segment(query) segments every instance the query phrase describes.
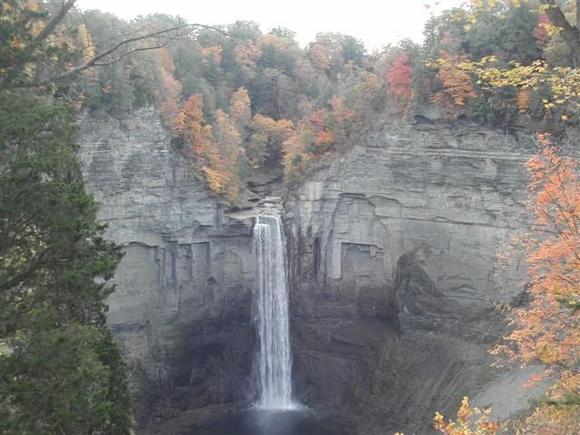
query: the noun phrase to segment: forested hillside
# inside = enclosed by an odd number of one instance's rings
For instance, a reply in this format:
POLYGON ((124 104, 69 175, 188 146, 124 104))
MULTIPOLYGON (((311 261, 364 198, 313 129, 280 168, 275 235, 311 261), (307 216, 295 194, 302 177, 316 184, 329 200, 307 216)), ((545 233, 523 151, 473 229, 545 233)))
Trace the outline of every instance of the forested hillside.
MULTIPOLYGON (((59 82, 57 92, 74 96, 76 106, 90 110, 102 110, 121 118, 132 109, 152 104, 160 108, 165 124, 211 190, 236 203, 249 173, 283 171, 289 181, 317 161, 349 146, 357 135, 386 113, 401 120, 470 120, 509 130, 521 127, 560 134, 577 123, 578 79, 574 55, 561 30, 550 21, 548 2, 479 1, 435 16, 426 24, 423 45, 406 39, 369 54, 360 40, 351 36, 333 33, 318 34, 315 40, 302 49, 290 29, 276 28, 264 33, 255 22, 239 22, 222 27, 192 26, 177 17, 154 15, 127 22, 100 11, 71 12, 56 38, 68 54, 59 58, 60 63, 89 59, 111 47, 113 41, 122 41, 126 35, 154 35, 119 48, 118 52, 96 63, 99 67, 85 70, 80 77, 59 82)), ((564 2, 561 9, 569 20, 574 16, 574 1, 564 2)), ((20 42, 16 38, 11 44, 17 48, 20 42)))

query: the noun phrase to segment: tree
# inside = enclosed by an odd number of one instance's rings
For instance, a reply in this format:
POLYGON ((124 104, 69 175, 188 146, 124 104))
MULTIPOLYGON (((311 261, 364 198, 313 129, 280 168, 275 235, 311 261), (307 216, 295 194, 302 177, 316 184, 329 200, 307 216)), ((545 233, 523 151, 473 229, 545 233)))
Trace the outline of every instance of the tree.
POLYGON ((569 22, 561 8, 555 0, 540 0, 540 1, 547 16, 554 25, 561 29, 561 36, 569 47, 577 67, 580 62, 580 0, 576 0, 576 24, 575 26, 569 22))
POLYGON ((171 53, 166 49, 160 49, 159 53, 161 61, 161 81, 162 85, 161 100, 161 113, 165 123, 172 133, 176 132, 175 122, 179 109, 179 101, 181 97, 182 86, 180 82, 174 77, 175 67, 171 53))
POLYGON ((50 15, 35 2, 22 2, 18 0, 6 0, 0 4, 0 14, 3 18, 0 29, 0 35, 7 40, 2 45, 3 49, 0 64, 0 90, 5 89, 28 88, 51 84, 76 75, 92 67, 109 65, 135 53, 166 47, 170 42, 190 34, 193 29, 210 29, 223 33, 223 30, 200 24, 182 24, 149 32, 141 32, 129 38, 123 38, 89 58, 82 59, 77 63, 73 63, 69 53, 61 47, 55 47, 53 43, 55 32, 75 5, 76 0, 67 0, 50 15))
POLYGON ((74 113, 68 106, 48 98, 3 91, 0 95, 0 350, 0 433, 103 433, 128 434, 132 426, 132 408, 127 386, 125 366, 105 324, 106 298, 114 289, 109 281, 121 256, 120 247, 103 239, 103 226, 96 222, 96 204, 86 192, 79 165, 76 159, 74 142, 76 133, 74 113))
POLYGON ((437 69, 437 76, 442 84, 442 90, 434 94, 433 99, 434 103, 441 104, 447 111, 447 115, 451 117, 457 116, 458 112, 465 107, 468 100, 476 97, 477 95, 472 83, 470 74, 457 66, 467 59, 459 57, 453 54, 444 52, 442 56, 436 61, 435 65, 437 69))
POLYGON ((538 361, 547 365, 560 379, 560 384, 553 394, 556 402, 579 404, 580 377, 577 365, 578 357, 577 352, 580 347, 579 309, 580 269, 580 183, 578 179, 578 164, 575 158, 559 154, 547 135, 538 135, 540 152, 526 163, 530 177, 529 190, 532 196, 527 206, 535 219, 534 226, 525 243, 527 247, 526 258, 529 265, 530 284, 529 289, 532 299, 528 307, 517 309, 512 312, 515 329, 506 339, 515 345, 515 350, 502 346, 498 350, 504 350, 515 359, 525 363, 538 361))
POLYGON ((396 57, 393 64, 386 74, 386 79, 389 85, 389 89, 392 94, 404 98, 408 98, 411 92, 412 76, 411 77, 412 69, 409 63, 409 58, 407 54, 403 52, 396 57))
POLYGON ((252 116, 251 109, 251 101, 248 92, 245 87, 239 87, 232 95, 230 99, 230 107, 229 112, 239 131, 241 131, 249 125, 252 116))
POLYGON ((177 116, 175 123, 175 132, 179 135, 184 135, 185 140, 191 147, 195 155, 200 159, 205 159, 204 154, 207 150, 209 140, 203 116, 203 100, 201 95, 197 94, 192 94, 183 105, 181 110, 177 116))
POLYGON ((405 110, 408 106, 410 102, 412 93, 412 84, 413 80, 412 75, 412 68, 409 62, 409 57, 407 53, 401 52, 395 59, 392 65, 386 73, 386 80, 389 86, 389 92, 397 98, 399 99, 402 110, 405 110))
POLYGON ((282 158, 282 143, 292 134, 293 128, 293 122, 283 119, 277 121, 269 117, 258 114, 253 118, 251 127, 252 133, 246 145, 246 154, 251 166, 255 168, 266 167, 274 168, 279 167, 282 158))
POLYGON ((234 203, 238 200, 241 183, 240 174, 240 164, 241 136, 235 125, 226 113, 218 109, 215 114, 215 121, 212 129, 213 133, 213 144, 216 150, 210 153, 209 167, 217 181, 222 187, 215 192, 223 195, 234 203))

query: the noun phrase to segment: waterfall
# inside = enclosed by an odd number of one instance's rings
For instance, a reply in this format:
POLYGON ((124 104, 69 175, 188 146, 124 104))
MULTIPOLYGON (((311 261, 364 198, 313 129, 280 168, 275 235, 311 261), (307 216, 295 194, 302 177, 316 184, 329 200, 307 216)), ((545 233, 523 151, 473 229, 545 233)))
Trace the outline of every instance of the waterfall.
POLYGON ((261 408, 278 409, 286 409, 294 407, 292 399, 291 370, 291 353, 290 349, 288 288, 286 268, 285 241, 283 233, 281 218, 277 216, 257 216, 254 228, 254 242, 257 264, 257 326, 259 342, 259 349, 257 359, 257 374, 256 378, 259 396, 257 406, 261 408))

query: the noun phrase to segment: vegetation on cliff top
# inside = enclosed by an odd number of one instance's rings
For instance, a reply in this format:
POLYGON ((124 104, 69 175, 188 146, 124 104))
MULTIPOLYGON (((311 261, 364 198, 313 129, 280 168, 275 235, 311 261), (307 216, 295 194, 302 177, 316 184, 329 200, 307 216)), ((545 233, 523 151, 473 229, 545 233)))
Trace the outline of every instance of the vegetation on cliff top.
MULTIPOLYGON (((300 47, 292 30, 278 27, 264 34, 254 22, 237 22, 228 26, 213 27, 190 25, 180 18, 157 14, 127 22, 100 11, 70 11, 58 35, 59 44, 67 48, 67 56, 57 56, 58 64, 84 65, 111 47, 111 41, 123 41, 124 35, 135 35, 138 40, 120 48, 120 53, 95 62, 100 68, 84 70, 80 75, 65 75, 56 84, 59 93, 73 95, 78 105, 91 110, 104 110, 119 118, 135 108, 156 103, 174 140, 212 191, 236 203, 248 177, 255 172, 283 172, 289 182, 297 178, 314 163, 342 151, 386 113, 406 120, 428 113, 445 120, 469 119, 503 128, 528 127, 535 131, 552 131, 556 136, 578 123, 577 114, 580 91, 576 54, 565 31, 551 21, 554 14, 548 2, 503 0, 490 2, 475 1, 433 17, 426 25, 423 45, 406 40, 370 54, 359 40, 344 34, 320 33, 305 49, 300 47)), ((574 1, 563 1, 559 9, 569 20, 574 12, 574 1)), ((15 33, 10 43, 14 47, 26 46, 25 34, 15 33)), ((31 70, 37 82, 49 74, 31 70)))

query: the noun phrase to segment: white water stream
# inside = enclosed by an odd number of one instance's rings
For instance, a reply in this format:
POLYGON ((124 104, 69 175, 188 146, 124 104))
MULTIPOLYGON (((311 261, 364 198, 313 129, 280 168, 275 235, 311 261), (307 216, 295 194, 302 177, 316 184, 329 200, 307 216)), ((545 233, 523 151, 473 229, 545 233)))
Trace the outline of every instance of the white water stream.
POLYGON ((291 356, 289 326, 288 286, 286 268, 286 248, 281 219, 279 216, 257 216, 254 228, 254 244, 257 262, 257 324, 259 343, 259 352, 257 361, 258 407, 265 409, 291 409, 297 407, 292 398, 291 369, 291 356))

